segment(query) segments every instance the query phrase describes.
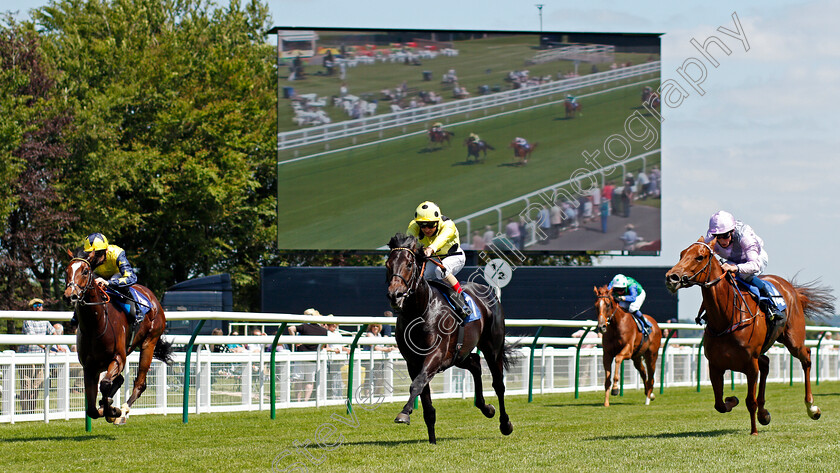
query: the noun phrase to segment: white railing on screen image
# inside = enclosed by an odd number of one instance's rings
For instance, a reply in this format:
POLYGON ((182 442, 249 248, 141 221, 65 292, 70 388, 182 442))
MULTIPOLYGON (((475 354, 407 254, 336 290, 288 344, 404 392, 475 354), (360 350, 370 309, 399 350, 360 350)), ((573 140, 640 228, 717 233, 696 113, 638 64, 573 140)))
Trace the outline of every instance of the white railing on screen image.
POLYGON ((430 122, 444 117, 522 102, 531 99, 537 99, 574 90, 637 77, 660 72, 660 61, 646 63, 573 78, 555 81, 544 84, 453 101, 424 107, 384 114, 278 133, 277 142, 278 151, 374 132, 410 125, 430 122))
MULTIPOLYGON (((405 402, 410 384, 404 361, 398 352, 366 351, 363 347, 375 345, 392 346, 396 343, 393 337, 371 338, 362 336, 351 368, 347 354, 278 350, 276 358, 276 408, 334 406, 346 403, 347 383, 352 376, 354 392, 364 385, 385 402, 405 402), (305 373, 316 373, 311 397, 307 401, 305 373)), ((190 363, 188 411, 193 414, 235 411, 266 411, 270 409, 270 353, 265 348, 271 346, 274 336, 203 336, 196 337, 197 350, 190 363), (244 353, 212 353, 207 346, 216 343, 259 344, 259 351, 244 353)), ((74 353, 18 353, 8 350, 0 353, 0 423, 84 418, 84 399, 81 367, 74 353), (38 384, 25 392, 23 378, 35 378, 38 384)), ((565 393, 603 390, 604 376, 601 347, 582 348, 576 365, 578 338, 542 337, 509 337, 507 342, 518 344, 515 367, 505 373, 506 394, 525 395, 530 393, 531 358, 533 362, 533 394, 565 393)), ((131 410, 132 414, 182 414, 186 352, 176 352, 171 367, 155 360, 149 373, 146 390, 131 410)), ((665 354, 664 387, 693 386, 698 383, 698 358, 700 362, 700 385, 709 386, 706 361, 697 351, 701 338, 671 338, 665 354)), ((166 315, 171 320, 209 319, 237 321, 257 321, 267 324, 286 322, 329 322, 348 326, 374 323, 393 324, 396 319, 381 317, 323 317, 288 314, 257 314, 210 312, 172 312, 166 315)), ((433 398, 465 398, 474 396, 473 378, 462 369, 451 369, 437 375, 432 382, 433 398)), ((840 352, 837 341, 822 343, 818 351, 813 350, 812 378, 823 380, 840 380, 840 352)), ((803 381, 798 362, 792 365, 789 353, 778 345, 768 352, 771 362, 769 382, 803 381)), ((0 335, 0 345, 47 344, 75 344, 75 336, 0 335)), ((507 329, 527 327, 593 327, 593 321, 512 319, 507 321, 507 329)), ((67 320, 70 314, 61 312, 0 311, 0 318, 67 320)), ((279 343, 351 344, 354 336, 340 338, 280 336, 279 343)), ((139 355, 135 353, 129 357, 124 386, 118 394, 119 404, 130 395, 139 355)), ((640 390, 643 386, 635 369, 629 364, 624 369, 624 388, 640 390)), ((493 396, 489 371, 482 360, 484 393, 493 396)), ((698 325, 677 323, 659 325, 674 330, 698 330, 698 325)), ((189 335, 165 337, 183 348, 189 341, 189 335)), ((656 387, 663 378, 661 359, 656 369, 656 387)), ((807 327, 810 332, 840 331, 824 327, 807 327)), ((745 384, 744 375, 735 374, 734 382, 745 384)), ((598 339, 585 339, 584 344, 599 344, 598 339)), ((817 346, 817 340, 810 340, 808 346, 817 346)))

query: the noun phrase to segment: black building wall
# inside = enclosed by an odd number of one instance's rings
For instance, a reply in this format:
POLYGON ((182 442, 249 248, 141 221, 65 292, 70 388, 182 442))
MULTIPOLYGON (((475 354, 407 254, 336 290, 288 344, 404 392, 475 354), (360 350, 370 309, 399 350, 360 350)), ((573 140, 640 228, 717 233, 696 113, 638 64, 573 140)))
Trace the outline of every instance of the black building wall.
MULTIPOLYGON (((593 286, 607 285, 615 274, 620 273, 633 277, 644 287, 647 295, 642 311, 661 322, 677 317, 678 298, 665 289, 664 276, 669 268, 663 267, 646 268, 548 267, 520 267, 514 270, 510 283, 502 291, 502 303, 507 319, 528 319, 533 318, 593 320, 595 316, 593 286)), ((263 312, 299 314, 311 306, 324 314, 367 316, 381 315, 390 308, 386 295, 385 267, 267 267, 261 269, 261 305, 263 312)), ((543 336, 567 336, 575 330, 564 329, 545 330, 543 336)), ((458 275, 463 282, 475 271, 476 267, 465 267, 458 275)), ((512 334, 533 333, 530 329, 511 329, 507 331, 512 334)))

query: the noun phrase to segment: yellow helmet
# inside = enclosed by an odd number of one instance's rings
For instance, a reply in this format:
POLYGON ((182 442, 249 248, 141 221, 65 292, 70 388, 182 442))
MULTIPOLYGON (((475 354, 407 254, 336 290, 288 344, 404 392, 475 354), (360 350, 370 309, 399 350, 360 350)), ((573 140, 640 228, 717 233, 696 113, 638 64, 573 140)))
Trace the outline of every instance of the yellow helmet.
POLYGON ((441 211, 437 205, 430 201, 425 201, 418 206, 415 212, 415 222, 441 222, 441 211))
POLYGON ((100 233, 93 233, 83 239, 82 244, 84 251, 87 252, 102 250, 107 249, 109 245, 108 241, 106 237, 100 233))

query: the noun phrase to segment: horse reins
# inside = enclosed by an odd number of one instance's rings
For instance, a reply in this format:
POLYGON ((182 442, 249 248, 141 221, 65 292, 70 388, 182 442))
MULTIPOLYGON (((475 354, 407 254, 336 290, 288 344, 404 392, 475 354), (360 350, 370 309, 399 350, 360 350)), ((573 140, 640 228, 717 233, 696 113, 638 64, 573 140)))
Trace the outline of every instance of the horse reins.
POLYGON ((698 271, 687 279, 688 285, 684 287, 690 287, 696 285, 700 286, 704 288, 708 288, 715 285, 729 273, 725 271, 721 276, 711 281, 701 282, 695 280, 695 278, 706 271, 711 269, 711 261, 714 256, 714 252, 710 245, 703 242, 697 241, 692 244, 692 246, 700 244, 706 247, 710 253, 709 258, 703 268, 698 271))
MULTIPOLYGON (((94 273, 89 260, 82 258, 73 258, 70 262, 79 261, 85 263, 88 267, 90 271, 86 283, 84 287, 79 286, 75 281, 67 282, 65 287, 75 287, 81 289, 80 297, 74 304, 74 313, 79 304, 86 306, 107 305, 110 301, 110 297, 106 291, 101 286, 97 285, 94 287, 104 296, 104 300, 100 302, 88 302, 84 300, 84 295, 87 294, 90 289, 91 285, 94 280, 94 273)), ((111 325, 108 319, 108 309, 104 307, 105 327, 95 338, 100 338, 111 325)))
MULTIPOLYGON (((406 296, 410 296, 414 292, 413 287, 414 287, 413 283, 417 277, 417 273, 412 270, 412 274, 409 280, 406 280, 402 275, 398 274, 392 274, 389 279, 393 279, 395 277, 400 278, 407 287, 406 296)), ((413 255, 416 259, 416 251, 409 248, 403 247, 396 247, 391 249, 391 253, 398 250, 407 251, 413 255)), ((421 276, 425 270, 425 265, 428 258, 425 258, 420 269, 421 276)))

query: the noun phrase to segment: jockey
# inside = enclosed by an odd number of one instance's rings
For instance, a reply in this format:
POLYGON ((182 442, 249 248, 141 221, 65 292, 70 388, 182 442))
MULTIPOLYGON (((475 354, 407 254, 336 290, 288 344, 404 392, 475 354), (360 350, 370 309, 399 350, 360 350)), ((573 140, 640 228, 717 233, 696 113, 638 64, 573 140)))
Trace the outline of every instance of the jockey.
POLYGON ((530 147, 529 143, 525 139, 520 137, 516 137, 514 141, 516 145, 517 145, 524 148, 525 149, 529 149, 530 147))
POLYGON ((783 317, 770 293, 768 285, 758 277, 765 269, 768 262, 768 256, 763 247, 764 243, 762 239, 756 235, 751 227, 735 219, 733 215, 725 211, 719 211, 710 218, 708 230, 704 240, 707 244, 715 240, 714 252, 725 259, 722 270, 735 273, 738 279, 757 289, 759 293, 759 304, 771 321, 775 321, 783 317))
POLYGON ((480 136, 475 133, 470 133, 467 140, 475 143, 479 143, 480 141, 480 136))
POLYGON ((575 97, 571 95, 567 95, 566 100, 570 103, 574 105, 576 105, 576 97, 575 97))
MULTIPOLYGON (((108 286, 122 295, 131 308, 127 316, 130 324, 136 326, 142 321, 143 316, 137 309, 136 303, 129 294, 128 288, 138 281, 134 269, 127 259, 123 249, 115 245, 109 245, 107 238, 100 233, 93 233, 82 240, 83 250, 90 255, 90 263, 96 276, 96 283, 108 286)), ((75 313, 70 322, 74 326, 78 321, 75 313)))
POLYGON ((418 238, 419 242, 424 246, 423 251, 426 257, 438 256, 447 271, 443 271, 437 265, 427 264, 423 276, 426 280, 443 280, 451 287, 450 298, 457 309, 456 313, 461 319, 462 324, 473 313, 465 301, 462 294, 463 290, 455 276, 465 265, 465 255, 459 244, 460 240, 458 229, 453 221, 447 217, 443 216, 438 206, 432 202, 427 201, 420 204, 415 211, 415 218, 410 222, 406 233, 418 238))
POLYGON ((439 133, 443 131, 443 123, 439 122, 435 122, 432 126, 430 130, 431 133, 439 133))
POLYGON ((619 306, 631 313, 641 324, 644 336, 648 336, 652 327, 641 312, 640 309, 646 297, 646 293, 640 284, 634 279, 618 273, 607 286, 612 291, 613 297, 618 301, 619 306))

